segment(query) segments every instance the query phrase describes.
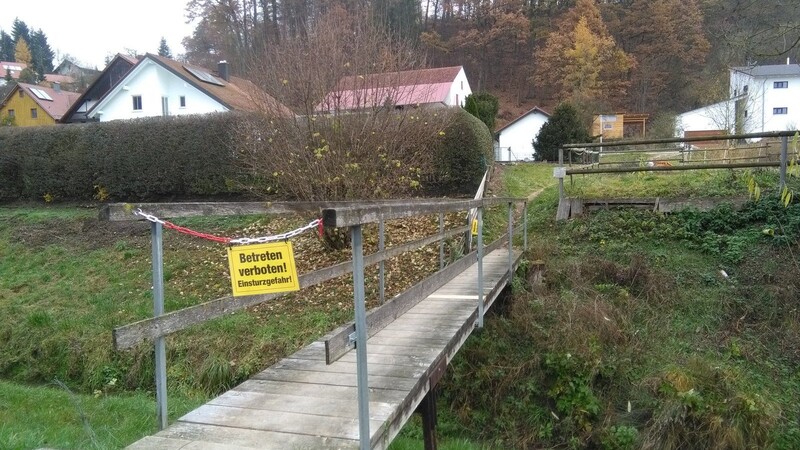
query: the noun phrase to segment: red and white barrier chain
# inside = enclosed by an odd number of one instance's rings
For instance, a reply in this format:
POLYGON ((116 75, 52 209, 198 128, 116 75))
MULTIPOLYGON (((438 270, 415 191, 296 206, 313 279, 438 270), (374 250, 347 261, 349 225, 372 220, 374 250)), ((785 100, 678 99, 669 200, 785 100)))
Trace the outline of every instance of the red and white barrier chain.
POLYGON ((163 220, 153 215, 145 213, 140 208, 133 213, 153 223, 159 223, 166 228, 174 230, 187 235, 231 245, 240 245, 264 243, 275 241, 287 240, 314 228, 318 228, 318 232, 321 236, 323 232, 322 222, 321 219, 317 219, 304 226, 291 231, 275 235, 264 236, 252 238, 247 237, 239 238, 231 238, 204 233, 174 224, 168 221, 163 220))

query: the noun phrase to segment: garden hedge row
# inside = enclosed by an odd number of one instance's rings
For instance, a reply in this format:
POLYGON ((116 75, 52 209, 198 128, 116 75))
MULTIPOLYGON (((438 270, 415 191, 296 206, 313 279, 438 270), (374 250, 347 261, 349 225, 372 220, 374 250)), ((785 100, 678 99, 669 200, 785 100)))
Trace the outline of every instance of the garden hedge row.
MULTIPOLYGON (((110 200, 116 201, 237 195, 247 193, 245 171, 238 167, 235 156, 237 123, 246 118, 239 114, 226 113, 209 115, 143 119, 29 128, 0 127, 0 201, 43 199, 59 201, 110 200)), ((438 153, 435 185, 438 192, 463 193, 474 192, 492 155, 491 134, 481 121, 460 110, 434 151, 438 153)))

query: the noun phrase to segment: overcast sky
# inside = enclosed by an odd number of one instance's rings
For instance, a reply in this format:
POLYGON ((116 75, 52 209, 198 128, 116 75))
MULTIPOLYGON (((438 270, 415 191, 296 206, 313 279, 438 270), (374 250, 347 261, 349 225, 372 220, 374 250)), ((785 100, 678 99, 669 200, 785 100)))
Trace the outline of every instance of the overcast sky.
POLYGON ((54 66, 58 65, 65 54, 69 54, 89 67, 103 69, 106 55, 120 53, 126 53, 126 49, 132 49, 141 54, 148 52, 156 53, 161 37, 165 38, 174 57, 184 52, 181 40, 192 33, 194 26, 186 24, 185 12, 186 0, 140 0, 132 1, 110 0, 0 0, 0 28, 11 35, 14 18, 24 21, 33 30, 43 29, 56 56, 54 66))

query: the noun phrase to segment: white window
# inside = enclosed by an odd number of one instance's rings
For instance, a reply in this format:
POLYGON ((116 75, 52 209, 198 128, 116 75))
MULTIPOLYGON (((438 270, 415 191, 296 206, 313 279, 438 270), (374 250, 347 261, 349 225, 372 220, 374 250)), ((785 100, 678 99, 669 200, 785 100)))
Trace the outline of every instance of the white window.
POLYGON ((142 110, 142 99, 141 95, 134 95, 136 96, 132 96, 133 109, 134 111, 138 111, 142 110))
POLYGON ((186 106, 186 97, 184 96, 180 96, 180 100, 179 104, 181 108, 185 108, 186 106))
POLYGON ((776 89, 783 89, 788 88, 788 81, 775 81, 773 85, 773 88, 776 89))
POLYGON ((777 108, 773 108, 773 114, 776 115, 784 115, 788 114, 788 107, 779 107, 777 108))

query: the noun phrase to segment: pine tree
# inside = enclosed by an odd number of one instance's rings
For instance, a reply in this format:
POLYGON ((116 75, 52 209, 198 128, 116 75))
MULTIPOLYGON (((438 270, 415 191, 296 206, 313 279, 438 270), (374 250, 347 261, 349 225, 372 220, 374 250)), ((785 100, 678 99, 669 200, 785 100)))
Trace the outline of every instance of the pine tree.
POLYGON ((13 23, 12 28, 12 38, 15 43, 18 43, 20 39, 24 39, 27 43, 30 39, 30 33, 29 28, 25 22, 20 20, 16 18, 13 23))
POLYGON ((13 40, 11 36, 4 31, 0 30, 0 60, 5 61, 14 62, 14 55, 15 45, 13 40))
POLYGON ((40 29, 31 34, 29 45, 30 45, 31 61, 33 69, 38 75, 39 79, 43 79, 45 74, 53 72, 54 68, 53 63, 54 53, 48 43, 47 38, 41 29, 40 29))
POLYGON ((581 121, 577 110, 570 103, 561 103, 554 111, 552 115, 548 120, 541 128, 533 143, 536 160, 543 161, 557 161, 560 147, 564 144, 572 143, 587 142, 591 139, 590 134, 587 128, 581 121))
POLYGON ((171 50, 167 44, 166 39, 162 36, 158 49, 158 55, 164 57, 168 58, 172 58, 171 50))

